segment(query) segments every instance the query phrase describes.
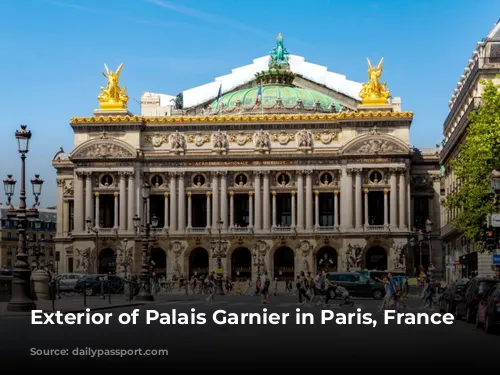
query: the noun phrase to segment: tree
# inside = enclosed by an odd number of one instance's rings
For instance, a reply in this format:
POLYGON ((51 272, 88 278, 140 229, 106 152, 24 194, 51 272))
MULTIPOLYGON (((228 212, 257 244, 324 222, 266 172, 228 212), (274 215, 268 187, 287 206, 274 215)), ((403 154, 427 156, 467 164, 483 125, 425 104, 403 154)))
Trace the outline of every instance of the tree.
POLYGON ((491 195, 489 176, 493 169, 500 168, 500 87, 494 84, 493 80, 481 80, 484 90, 481 99, 482 103, 478 109, 469 114, 469 127, 463 143, 459 148, 457 157, 451 163, 451 167, 455 174, 459 187, 456 191, 451 193, 445 201, 444 206, 450 209, 457 209, 458 215, 453 225, 457 227, 472 241, 476 243, 481 242, 485 230, 487 219, 487 214, 495 211, 495 205, 491 195))

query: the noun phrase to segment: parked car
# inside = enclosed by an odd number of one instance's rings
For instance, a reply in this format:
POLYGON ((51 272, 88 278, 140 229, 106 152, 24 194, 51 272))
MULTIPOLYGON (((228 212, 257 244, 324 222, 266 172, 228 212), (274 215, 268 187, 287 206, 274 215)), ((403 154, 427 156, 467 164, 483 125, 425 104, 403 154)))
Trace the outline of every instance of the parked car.
POLYGON ((488 293, 491 288, 500 282, 500 280, 491 278, 477 277, 473 277, 467 284, 465 288, 464 297, 459 301, 457 301, 456 314, 457 317, 465 317, 465 320, 469 323, 475 322, 478 306, 481 299, 488 293))
POLYGON ((479 303, 476 318, 476 328, 483 328, 488 333, 492 333, 498 330, 498 326, 500 322, 500 283, 497 283, 488 293, 484 295, 484 296, 479 303))
POLYGON ((75 288, 75 292, 84 293, 88 296, 96 295, 101 293, 102 291, 106 294, 111 293, 115 294, 119 294, 124 293, 124 286, 127 281, 119 276, 113 275, 97 274, 92 275, 87 275, 79 279, 76 283, 75 288))
POLYGON ((458 283, 453 283, 448 286, 444 291, 439 300, 439 308, 441 312, 452 313, 456 318, 456 311, 457 303, 463 299, 465 291, 466 283, 462 282, 458 283))
POLYGON ((63 273, 65 274, 60 274, 55 277, 54 280, 59 290, 59 291, 66 292, 74 291, 77 281, 84 276, 84 274, 68 273, 63 273))
MULTIPOLYGON (((331 272, 329 278, 330 280, 343 287, 353 296, 364 297, 372 297, 375 299, 382 299, 385 294, 385 288, 383 284, 357 272, 331 272)), ((334 298, 333 293, 331 298, 334 298)))
POLYGON ((389 273, 392 273, 393 277, 397 279, 398 282, 401 282, 401 278, 402 280, 408 276, 403 272, 382 271, 374 270, 363 270, 357 272, 359 273, 370 278, 375 281, 382 280, 383 277, 389 273))

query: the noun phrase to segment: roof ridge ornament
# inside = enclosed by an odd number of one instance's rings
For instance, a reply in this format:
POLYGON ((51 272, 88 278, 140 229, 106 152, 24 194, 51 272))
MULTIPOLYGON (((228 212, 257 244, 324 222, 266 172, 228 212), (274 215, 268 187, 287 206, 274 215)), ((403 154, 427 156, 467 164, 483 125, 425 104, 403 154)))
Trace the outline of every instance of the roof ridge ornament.
POLYGON ((368 71, 368 82, 362 84, 362 88, 359 94, 363 105, 373 106, 380 105, 387 105, 388 98, 390 97, 390 91, 386 87, 386 82, 379 82, 383 69, 383 64, 384 58, 381 59, 377 66, 372 66, 370 61, 367 57, 368 71))
POLYGON ((289 53, 284 46, 283 37, 280 32, 277 37, 276 46, 270 53, 269 68, 281 69, 289 67, 289 53))

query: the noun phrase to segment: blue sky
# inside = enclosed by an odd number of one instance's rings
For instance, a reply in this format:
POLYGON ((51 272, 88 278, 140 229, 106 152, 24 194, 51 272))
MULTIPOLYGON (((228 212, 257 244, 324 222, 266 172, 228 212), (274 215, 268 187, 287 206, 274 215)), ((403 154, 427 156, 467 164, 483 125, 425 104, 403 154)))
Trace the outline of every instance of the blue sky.
MULTIPOLYGON (((308 61, 323 65, 356 81, 366 81, 366 56, 375 61, 384 56, 385 65, 383 78, 394 96, 402 97, 403 108, 416 113, 411 132, 411 145, 433 146, 442 140, 442 123, 448 111, 448 101, 478 40, 486 36, 500 16, 500 2, 496 0, 425 0, 403 1, 363 0, 253 1, 229 0, 224 1, 62 0, 25 0, 3 2, 0 30, 0 177, 10 173, 18 177, 20 170, 13 133, 21 122, 27 124, 33 132, 32 146, 28 159, 28 174, 40 173, 46 182, 41 206, 56 204, 55 172, 50 161, 61 145, 68 151, 73 147, 73 134, 68 120, 74 116, 90 116, 97 105, 98 88, 105 83, 101 73, 105 62, 112 69, 124 61, 121 82, 128 87, 129 97, 138 99, 143 91, 161 92, 174 95, 183 90, 209 82, 217 76, 229 73, 231 69, 251 62, 253 58, 264 56, 274 47, 276 34, 282 32, 290 53, 304 56, 308 61)), ((131 98, 130 111, 139 113, 139 105, 131 98)))

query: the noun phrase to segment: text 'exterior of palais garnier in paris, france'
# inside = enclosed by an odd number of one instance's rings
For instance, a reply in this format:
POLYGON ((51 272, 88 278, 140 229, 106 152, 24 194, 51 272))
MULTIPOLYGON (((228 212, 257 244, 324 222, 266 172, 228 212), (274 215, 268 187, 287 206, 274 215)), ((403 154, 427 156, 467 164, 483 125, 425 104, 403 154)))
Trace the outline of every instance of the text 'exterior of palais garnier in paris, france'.
POLYGON ((416 149, 409 147, 409 130, 414 114, 401 110, 401 98, 392 97, 381 77, 384 63, 373 64, 368 60, 368 82, 361 84, 288 52, 280 34, 272 53, 207 84, 184 91, 176 96, 146 92, 141 99, 141 116, 132 114, 127 111, 128 97, 120 81, 123 64, 114 73, 106 67, 107 87, 103 87, 99 96, 100 107, 89 117, 71 118, 76 144, 71 152, 58 151, 53 160, 58 182, 58 216, 56 245, 61 254, 61 272, 140 273, 141 245, 134 231, 134 216, 158 219, 151 255, 154 272, 160 277, 203 275, 217 269, 216 252, 222 251, 223 273, 237 279, 255 278, 260 271, 282 280, 289 280, 302 271, 379 269, 414 273, 421 263, 442 269, 441 250, 436 232, 421 248, 410 246, 410 238, 430 218, 438 231, 440 182, 437 148, 416 149), (145 182, 151 185, 150 197, 144 203, 140 188, 145 182))

